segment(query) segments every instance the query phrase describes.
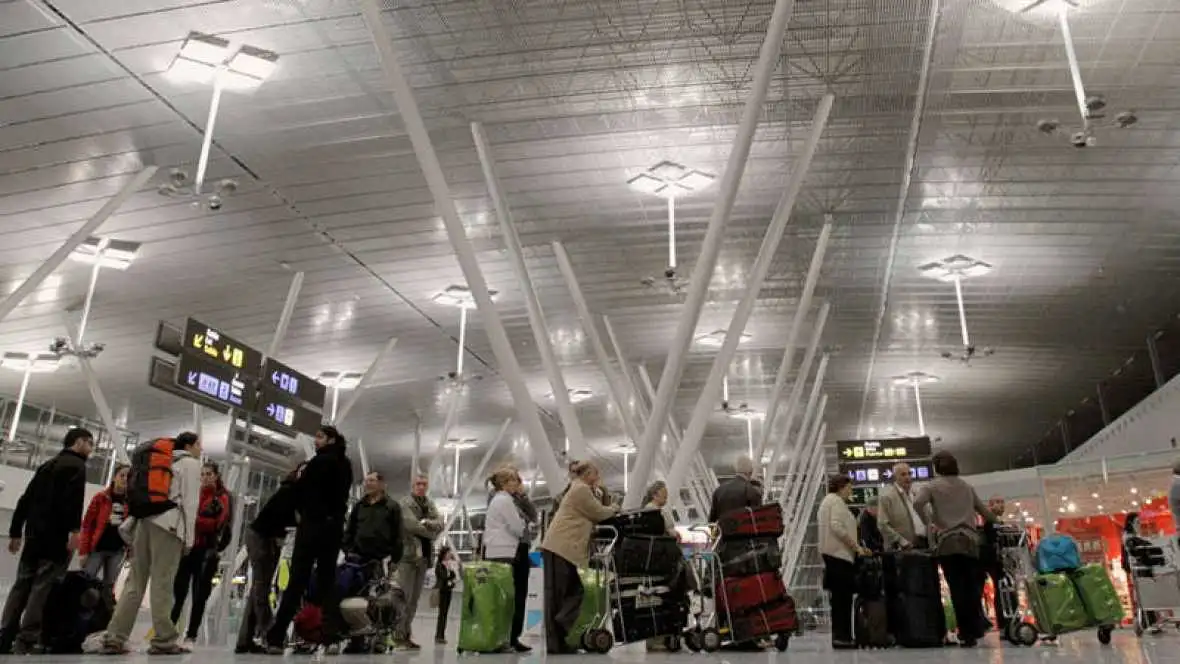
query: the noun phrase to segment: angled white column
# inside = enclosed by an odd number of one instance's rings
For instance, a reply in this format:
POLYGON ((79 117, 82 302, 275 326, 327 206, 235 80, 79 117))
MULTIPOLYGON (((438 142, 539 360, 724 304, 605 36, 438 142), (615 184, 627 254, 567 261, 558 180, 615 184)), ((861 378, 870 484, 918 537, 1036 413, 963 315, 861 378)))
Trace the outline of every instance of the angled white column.
POLYGON ((551 388, 565 435, 569 441, 574 458, 587 458, 587 450, 584 435, 560 368, 540 302, 523 258, 523 251, 512 214, 495 173, 495 161, 480 123, 472 123, 471 129, 486 184, 494 204, 508 255, 515 275, 520 284, 524 296, 529 323, 551 388))
POLYGON ((82 244, 135 193, 154 175, 158 167, 150 165, 145 167, 124 184, 118 193, 107 201, 91 218, 80 227, 52 254, 14 291, 0 303, 0 322, 4 319, 53 272, 67 260, 70 254, 82 244))
POLYGON ((383 22, 378 0, 361 0, 362 13, 372 35, 385 76, 389 84, 404 126, 435 203, 435 209, 442 219, 459 264, 480 314, 501 375, 509 388, 521 423, 527 432, 538 463, 551 487, 559 486, 565 478, 549 440, 502 322, 491 298, 486 281, 457 210, 441 166, 411 89, 405 77, 393 48, 393 39, 383 22))
POLYGON ((792 367, 803 324, 810 311, 814 294, 833 227, 832 216, 828 215, 820 234, 806 277, 798 305, 794 314, 783 356, 780 363, 769 399, 766 413, 763 423, 763 432, 754 458, 756 462, 762 459, 767 449, 788 375, 792 367))
POLYGON ((443 425, 440 434, 438 445, 433 455, 428 469, 427 476, 433 484, 434 475, 443 458, 450 431, 458 420, 458 411, 461 401, 461 392, 457 390, 451 395, 443 425))
MULTIPOLYGON (((76 359, 81 369, 98 413, 111 438, 114 451, 113 459, 120 463, 128 463, 129 459, 124 446, 124 442, 119 435, 119 430, 111 409, 99 382, 97 375, 89 359, 83 355, 76 355, 76 359)), ((62 321, 71 342, 71 347, 77 347, 77 327, 68 313, 62 312, 62 321)))
MULTIPOLYGON (((229 606, 228 595, 223 593, 224 588, 229 587, 233 584, 219 584, 211 593, 209 605, 212 611, 207 610, 206 615, 213 618, 211 625, 207 625, 207 643, 219 645, 228 645, 228 618, 229 606)), ((232 516, 231 539, 226 551, 238 553, 227 561, 223 560, 220 565, 223 578, 232 578, 245 562, 245 548, 242 544, 242 538, 246 500, 236 499, 232 501, 232 516)), ((236 498, 244 497, 248 488, 249 468, 249 458, 244 455, 234 455, 227 473, 228 487, 236 498)), ((189 616, 190 596, 184 610, 183 616, 189 616)))
POLYGON ((415 410, 415 422, 412 457, 410 467, 410 476, 409 480, 412 485, 414 479, 420 471, 420 462, 422 439, 422 422, 419 413, 415 410))
POLYGON ((379 365, 392 351, 399 340, 394 336, 385 345, 362 375, 356 386, 351 392, 348 399, 340 408, 334 423, 338 426, 344 421, 374 378, 379 365))
POLYGON ((267 353, 268 359, 276 357, 284 339, 304 281, 304 272, 297 272, 292 279, 277 326, 267 353))
POLYGON ((192 406, 193 414, 193 430, 199 438, 203 435, 203 416, 202 407, 198 404, 194 403, 192 406))
MULTIPOLYGON (((797 483, 797 473, 806 468, 804 463, 812 453, 812 449, 808 447, 816 431, 813 422, 817 425, 821 421, 827 406, 827 396, 825 393, 817 405, 813 400, 810 404, 798 434, 794 437, 795 441, 793 448, 798 452, 793 456, 799 459, 799 462, 790 464, 783 486, 783 496, 789 495, 788 488, 797 483), (818 417, 812 416, 818 412, 818 417)), ((796 495, 792 502, 784 503, 784 508, 790 512, 798 506, 799 499, 796 495)), ((817 379, 812 393, 818 393, 822 383, 821 376, 817 375, 817 379)))
POLYGON ((811 370, 822 336, 830 310, 830 303, 824 302, 815 321, 808 347, 797 375, 794 382, 783 419, 782 433, 772 452, 770 461, 767 465, 766 472, 768 477, 774 477, 790 438, 790 433, 798 406, 809 377, 811 370))
MULTIPOLYGON (((830 355, 826 353, 822 357, 813 382, 811 392, 806 405, 803 418, 798 433, 792 436, 790 422, 786 431, 786 438, 790 440, 792 453, 787 464, 787 477, 789 478, 800 469, 801 457, 805 455, 806 445, 809 441, 810 427, 814 419, 820 394, 822 390, 830 355)), ((775 467, 779 466, 776 462, 775 467)))
POLYGON ((362 471, 362 479, 371 472, 371 468, 364 443, 362 439, 358 438, 356 442, 357 450, 362 471))
MULTIPOLYGON (((507 418, 503 423, 495 439, 485 452, 470 481, 464 490, 459 505, 465 505, 475 487, 484 485, 481 480, 485 475, 488 464, 505 437, 512 422, 512 418, 507 418)), ((454 512, 448 519, 443 532, 449 533, 460 511, 457 506, 454 512)))
POLYGON ((819 490, 819 486, 824 476, 823 467, 822 441, 826 434, 826 423, 823 423, 813 442, 813 455, 809 465, 810 475, 801 482, 801 492, 807 492, 803 502, 803 509, 797 512, 798 520, 792 532, 792 537, 784 551, 785 568, 788 576, 793 575, 793 568, 797 561, 797 555, 807 530, 806 525, 811 517, 819 490))
MULTIPOLYGON (((711 491, 705 491, 703 486, 698 482, 689 482, 690 492, 693 497, 698 512, 703 516, 707 514, 710 501, 711 491)), ((654 400, 656 393, 649 374, 645 366, 640 364, 638 370, 641 384, 645 395, 648 401, 654 400)), ((667 426, 673 455, 675 449, 679 447, 681 440, 681 431, 677 425, 673 415, 669 414, 667 426)), ((699 451, 696 460, 698 470, 706 465, 699 451)))
MULTIPOLYGON (((553 241, 556 261, 569 290, 586 335, 601 370, 605 376, 609 395, 618 410, 626 434, 634 444, 638 445, 640 433, 628 405, 622 381, 614 369, 597 328, 596 321, 588 306, 567 253, 560 241, 553 241)), ((660 444, 657 438, 656 445, 660 444)))
MULTIPOLYGON (((747 163, 755 130, 762 114, 770 82, 780 57, 785 32, 794 7, 794 0, 776 0, 755 68, 751 87, 719 187, 717 201, 711 215, 701 249, 690 277, 690 284, 658 386, 657 392, 638 452, 634 473, 639 486, 649 480, 658 451, 659 440, 679 386, 689 351, 724 237, 725 231, 747 163)), ((641 491, 631 491, 625 496, 624 507, 635 508, 641 500, 641 491)))
MULTIPOLYGON (((796 201, 826 125, 834 100, 833 95, 825 95, 818 106, 806 144, 792 171, 790 179, 777 208, 749 275, 745 293, 740 301, 727 330, 725 338, 714 360, 667 478, 669 491, 678 491, 693 458, 697 451, 718 397, 722 381, 735 353, 742 334, 757 303, 758 297, 792 213, 796 201)), ((637 473, 638 480, 646 481, 645 477, 637 473)))

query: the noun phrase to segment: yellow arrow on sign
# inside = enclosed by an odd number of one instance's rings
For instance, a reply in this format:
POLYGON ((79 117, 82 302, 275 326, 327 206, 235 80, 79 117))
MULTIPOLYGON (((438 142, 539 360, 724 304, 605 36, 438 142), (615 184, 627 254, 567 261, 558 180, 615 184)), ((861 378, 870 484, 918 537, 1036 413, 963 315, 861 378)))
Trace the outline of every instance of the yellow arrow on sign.
POLYGON ((193 348, 203 348, 204 344, 204 335, 198 333, 193 335, 193 348))
POLYGON ((222 356, 225 362, 230 362, 232 355, 232 349, 227 346, 223 349, 222 356))

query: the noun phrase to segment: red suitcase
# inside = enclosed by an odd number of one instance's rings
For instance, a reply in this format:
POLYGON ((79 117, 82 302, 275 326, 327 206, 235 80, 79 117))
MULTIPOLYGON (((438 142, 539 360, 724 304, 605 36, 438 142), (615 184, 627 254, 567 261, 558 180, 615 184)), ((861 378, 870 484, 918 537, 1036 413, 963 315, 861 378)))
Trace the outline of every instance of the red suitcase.
POLYGON ((724 587, 723 594, 729 612, 735 614, 744 613, 761 606, 778 601, 787 596, 785 586, 782 579, 777 571, 773 571, 745 577, 726 577, 723 582, 724 587))
POLYGON ((792 635, 797 631, 797 618, 793 599, 787 596, 772 604, 761 607, 744 614, 730 616, 731 637, 735 644, 779 634, 792 635))
POLYGON ((718 525, 721 531, 722 538, 775 537, 782 535, 784 531, 784 523, 781 505, 777 501, 754 508, 745 508, 726 513, 719 518, 718 525))

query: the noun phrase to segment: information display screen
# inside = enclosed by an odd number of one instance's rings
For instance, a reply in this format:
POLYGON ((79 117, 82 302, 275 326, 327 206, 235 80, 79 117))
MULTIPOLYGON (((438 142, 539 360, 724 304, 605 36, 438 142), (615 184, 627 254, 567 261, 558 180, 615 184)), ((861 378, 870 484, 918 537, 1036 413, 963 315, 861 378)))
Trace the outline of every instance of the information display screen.
POLYGON ((260 426, 270 428, 275 427, 314 436, 323 420, 322 414, 299 403, 290 395, 264 383, 260 389, 258 402, 254 412, 260 426))
POLYGON ((233 369, 193 355, 182 354, 177 366, 176 383, 179 387, 198 393, 230 407, 249 410, 253 408, 256 402, 256 395, 253 386, 243 377, 242 373, 233 369))
POLYGON ((303 402, 322 410, 326 396, 326 387, 317 381, 304 374, 293 369, 286 365, 271 358, 267 358, 263 367, 262 381, 265 388, 303 402))
POLYGON ((837 441, 837 453, 840 462, 852 462, 866 460, 886 460, 891 463, 904 460, 929 458, 932 453, 930 437, 919 437, 864 440, 837 441))
POLYGON ((257 377, 262 364, 262 356, 261 352, 242 343, 218 330, 189 317, 185 327, 183 353, 202 356, 207 361, 228 367, 249 376, 257 377))
MULTIPOLYGON (((893 482, 893 461, 868 461, 866 462, 852 462, 840 464, 840 471, 852 480, 854 486, 877 486, 893 482)), ((925 481, 933 478, 932 466, 929 460, 923 461, 906 461, 912 472, 912 477, 915 482, 925 481)))

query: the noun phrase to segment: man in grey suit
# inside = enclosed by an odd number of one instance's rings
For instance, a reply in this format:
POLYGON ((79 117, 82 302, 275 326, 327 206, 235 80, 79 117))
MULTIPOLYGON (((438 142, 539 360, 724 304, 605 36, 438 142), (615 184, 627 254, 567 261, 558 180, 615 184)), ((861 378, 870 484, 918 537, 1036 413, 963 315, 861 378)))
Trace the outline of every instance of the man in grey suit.
POLYGON ((429 482, 427 477, 420 475, 414 478, 411 495, 401 499, 402 515, 403 546, 402 558, 398 565, 398 580, 406 599, 406 607, 395 635, 395 645, 400 650, 419 650, 419 646, 412 640, 412 625, 426 580, 426 575, 431 566, 434 541, 442 531, 444 524, 435 505, 428 496, 429 482))
POLYGON ((898 463, 893 467, 894 483, 882 490, 879 496, 878 526, 885 540, 887 550, 907 550, 913 548, 926 548, 927 541, 924 523, 919 517, 913 505, 911 468, 906 463, 898 463))

